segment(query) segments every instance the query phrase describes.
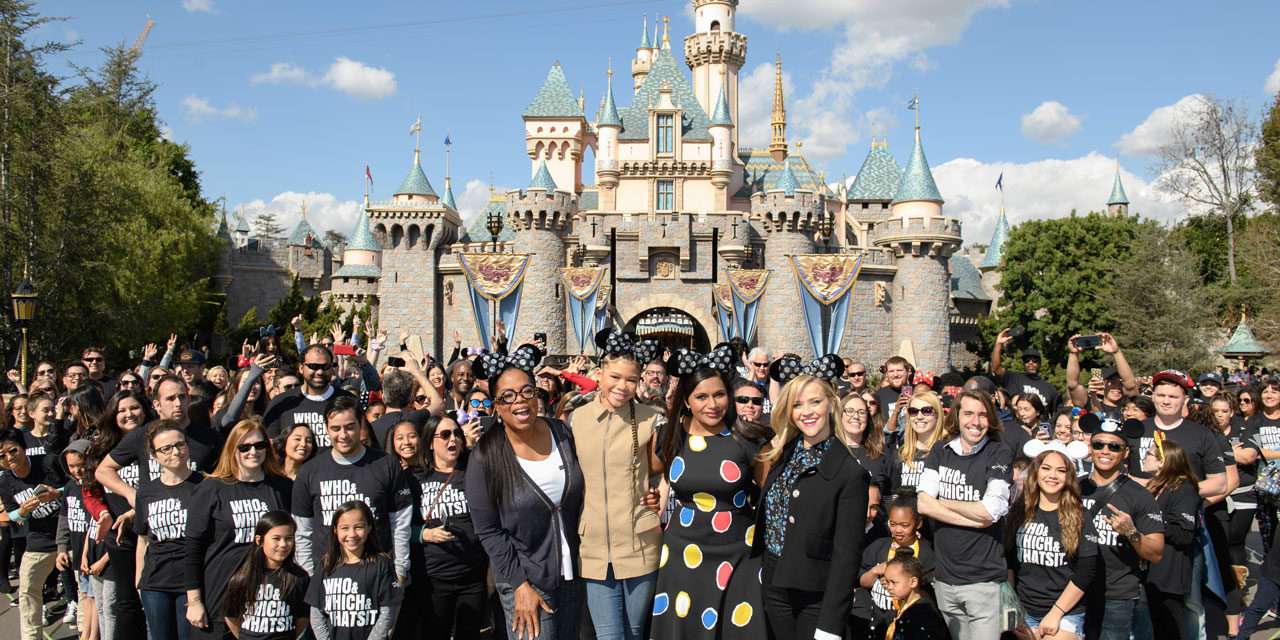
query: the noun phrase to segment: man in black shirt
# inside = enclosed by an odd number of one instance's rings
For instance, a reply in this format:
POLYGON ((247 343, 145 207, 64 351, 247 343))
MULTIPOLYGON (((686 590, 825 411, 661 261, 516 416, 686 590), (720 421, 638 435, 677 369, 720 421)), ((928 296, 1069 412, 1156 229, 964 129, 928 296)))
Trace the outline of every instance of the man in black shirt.
POLYGON ((18 524, 26 524, 28 529, 26 550, 22 556, 19 571, 19 603, 22 638, 42 638, 43 617, 42 608, 44 583, 55 569, 57 553, 56 533, 62 495, 60 489, 66 481, 54 461, 53 455, 30 458, 26 455, 23 440, 15 430, 6 430, 0 437, 0 461, 8 472, 0 475, 0 498, 11 522, 18 524))
POLYGON ((1014 339, 1009 329, 1004 329, 998 336, 991 357, 991 372, 1003 386, 1010 397, 1021 394, 1033 394, 1039 396, 1049 414, 1055 413, 1060 403, 1060 395, 1057 389, 1039 375, 1041 364, 1041 353, 1034 347, 1026 348, 1022 354, 1024 373, 1006 371, 1003 362, 1003 351, 1014 339))
MULTIPOLYGON (((883 367, 884 377, 884 384, 875 391, 875 397, 879 405, 879 413, 887 419, 892 417, 899 402, 909 402, 911 390, 911 364, 903 356, 893 356, 886 361, 883 367)), ((886 423, 885 428, 887 434, 894 434, 895 439, 900 439, 901 434, 895 433, 899 425, 886 423)))
POLYGON ((351 396, 346 392, 336 388, 331 384, 334 372, 334 357, 328 349, 320 345, 312 345, 305 350, 300 368, 303 379, 303 386, 281 394, 273 399, 264 413, 263 422, 269 435, 274 438, 280 434, 282 430, 291 428, 294 424, 306 424, 310 426, 318 448, 330 447, 331 443, 325 428, 324 410, 338 396, 351 396))
POLYGON ((1137 395, 1140 389, 1135 376, 1127 360, 1114 337, 1108 333, 1099 333, 1098 337, 1102 340, 1097 349, 1111 355, 1115 365, 1101 370, 1101 397, 1097 397, 1092 391, 1092 380, 1088 386, 1080 384, 1080 357, 1081 349, 1075 344, 1080 335, 1073 335, 1067 342, 1068 358, 1065 372, 1068 395, 1075 406, 1082 407, 1088 406, 1091 411, 1116 419, 1122 419, 1122 409, 1121 405, 1126 397, 1137 395))
POLYGON ((89 380, 96 382, 101 386, 104 399, 112 397, 116 390, 116 381, 108 375, 104 349, 100 347, 90 347, 83 350, 81 361, 87 369, 89 380))
POLYGON ((192 349, 184 349, 180 354, 176 362, 177 372, 187 385, 189 390, 204 380, 206 358, 202 352, 192 349))

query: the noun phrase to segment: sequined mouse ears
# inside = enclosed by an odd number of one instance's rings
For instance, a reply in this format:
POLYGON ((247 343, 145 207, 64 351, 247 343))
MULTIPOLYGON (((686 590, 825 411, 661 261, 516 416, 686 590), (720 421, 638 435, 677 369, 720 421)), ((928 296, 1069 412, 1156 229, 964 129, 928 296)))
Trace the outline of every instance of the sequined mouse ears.
POLYGON ((660 355, 662 348, 660 344, 653 340, 641 340, 634 333, 607 328, 596 334, 595 341, 597 346, 603 354, 610 356, 629 355, 642 365, 651 362, 660 355))
POLYGON ((478 379, 488 380, 498 375, 506 368, 516 368, 531 374, 543 358, 544 352, 533 344, 524 344, 505 356, 496 353, 488 352, 480 354, 472 364, 473 375, 478 379))
POLYGON ((835 354, 828 354, 806 363, 796 354, 786 354, 771 363, 769 375, 772 379, 783 384, 800 375, 809 375, 833 384, 844 372, 843 358, 835 354))
POLYGON ((712 369, 724 375, 729 375, 735 372, 734 355, 734 348, 727 343, 721 343, 708 353, 704 354, 688 349, 678 349, 667 362, 668 371, 677 376, 689 375, 701 368, 707 368, 712 369))
POLYGON ((1140 438, 1144 432, 1144 427, 1141 421, 1134 419, 1130 419, 1122 421, 1109 417, 1101 417, 1094 413, 1086 413, 1079 418, 1079 425, 1082 431, 1091 435, 1099 433, 1105 433, 1119 436, 1128 439, 1140 438))

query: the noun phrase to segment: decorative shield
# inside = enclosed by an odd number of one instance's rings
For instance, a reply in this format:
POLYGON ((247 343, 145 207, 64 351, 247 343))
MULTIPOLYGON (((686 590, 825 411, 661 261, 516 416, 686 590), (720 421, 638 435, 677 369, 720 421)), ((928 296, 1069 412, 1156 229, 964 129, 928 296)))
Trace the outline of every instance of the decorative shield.
POLYGON ((519 287, 526 273, 531 254, 485 253, 459 253, 459 262, 470 286, 473 290, 486 299, 491 301, 504 299, 519 287))

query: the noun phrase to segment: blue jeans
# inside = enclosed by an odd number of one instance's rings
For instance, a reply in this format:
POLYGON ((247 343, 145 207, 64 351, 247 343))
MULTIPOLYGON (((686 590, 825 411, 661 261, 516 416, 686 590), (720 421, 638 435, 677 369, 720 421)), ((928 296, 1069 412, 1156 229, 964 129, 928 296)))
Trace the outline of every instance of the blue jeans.
POLYGON ((186 618, 187 596, 185 592, 181 593, 141 590, 139 594, 146 619, 150 640, 188 640, 191 628, 186 618))
MULTIPOLYGON (((533 587, 555 613, 539 612, 539 635, 532 640, 578 640, 580 617, 582 602, 582 580, 563 581, 551 594, 533 587)), ((519 640, 510 626, 515 619, 514 609, 516 585, 501 582, 494 585, 499 596, 507 626, 506 633, 509 640, 519 640)))
POLYGON ((1140 597, 1131 599, 1108 599, 1091 604, 1086 616, 1086 636, 1091 639, 1102 640, 1129 640, 1134 628, 1136 613, 1142 603, 1140 597))
POLYGON ((604 580, 584 579, 586 600, 596 635, 597 640, 642 640, 644 636, 644 627, 649 614, 657 577, 657 571, 641 576, 619 580, 615 579, 611 564, 604 580))
POLYGON ((1264 575, 1258 575, 1257 590, 1250 604, 1245 611, 1240 622, 1239 631, 1236 637, 1247 639, 1254 631, 1268 610, 1280 600, 1280 584, 1264 575))
MULTIPOLYGON (((1079 613, 1062 616, 1060 620, 1059 630, 1077 635, 1078 636, 1083 636, 1084 630, 1085 613, 1079 613)), ((1026 625, 1033 630, 1039 627, 1042 619, 1026 613, 1025 618, 1026 625)))

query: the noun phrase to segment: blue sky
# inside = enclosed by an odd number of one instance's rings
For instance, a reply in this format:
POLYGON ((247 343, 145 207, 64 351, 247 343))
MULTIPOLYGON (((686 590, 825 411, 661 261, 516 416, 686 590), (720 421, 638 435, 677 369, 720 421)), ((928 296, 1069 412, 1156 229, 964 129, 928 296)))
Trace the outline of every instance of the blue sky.
MULTIPOLYGON (((901 163, 910 151, 912 114, 903 108, 913 92, 922 95, 925 146, 951 214, 962 218, 968 240, 985 241, 998 208, 995 177, 1004 171, 1008 214, 1014 222, 1103 206, 1118 158, 1134 208, 1161 219, 1176 219, 1183 209, 1149 187, 1153 149, 1181 99, 1200 92, 1236 99, 1260 111, 1280 84, 1280 48, 1271 28, 1280 22, 1280 3, 1258 0, 1228 3, 1011 0, 742 0, 736 29, 749 37, 742 103, 745 138, 758 138, 768 117, 774 52, 783 55, 791 136, 832 181, 857 172, 872 135, 886 136, 901 163)), ((173 139, 190 145, 207 193, 254 213, 270 209, 291 223, 304 199, 317 226, 347 231, 356 214, 364 165, 373 167, 375 198, 386 198, 408 171, 413 145, 408 126, 422 114, 425 168, 436 189, 443 189, 443 137, 452 135, 454 191, 466 211, 480 207, 490 178, 500 187, 525 185, 529 171, 519 116, 554 61, 561 60, 572 86, 585 88, 589 113, 599 102, 611 56, 620 103, 628 103, 629 65, 640 36, 641 16, 670 15, 674 51, 693 27, 688 0, 567 0, 409 3, 251 2, 244 0, 166 0, 115 2, 46 0, 38 5, 44 14, 69 18, 41 31, 46 39, 83 41, 54 68, 70 74, 68 63, 96 65, 100 46, 133 41, 149 14, 156 22, 140 65, 157 86, 156 101, 173 139)))

